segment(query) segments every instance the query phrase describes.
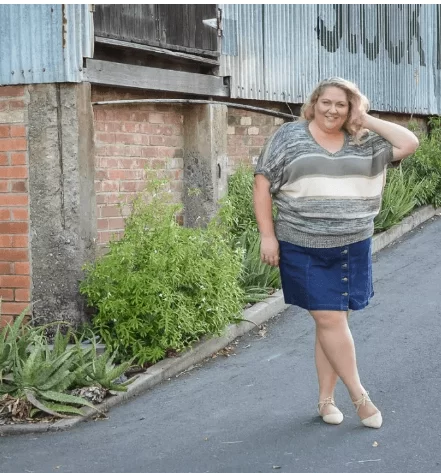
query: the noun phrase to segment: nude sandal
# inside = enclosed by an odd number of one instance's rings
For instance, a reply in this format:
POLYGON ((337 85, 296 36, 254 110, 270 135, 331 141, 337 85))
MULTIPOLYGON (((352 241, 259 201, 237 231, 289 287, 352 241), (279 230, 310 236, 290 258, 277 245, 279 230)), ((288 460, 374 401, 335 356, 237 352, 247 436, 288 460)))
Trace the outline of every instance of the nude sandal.
POLYGON ((336 425, 340 424, 343 420, 343 415, 341 411, 336 407, 334 399, 332 397, 328 397, 318 403, 318 413, 322 418, 325 423, 336 425), (339 411, 334 413, 322 415, 323 408, 328 405, 332 405, 339 411))
MULTIPOLYGON (((379 429, 382 425, 382 416, 379 410, 377 413, 364 419, 361 419, 362 424, 367 427, 379 429)), ((353 401, 357 414, 361 406, 365 406, 367 402, 372 403, 368 395, 369 393, 367 392, 362 394, 362 396, 359 400, 353 401)))

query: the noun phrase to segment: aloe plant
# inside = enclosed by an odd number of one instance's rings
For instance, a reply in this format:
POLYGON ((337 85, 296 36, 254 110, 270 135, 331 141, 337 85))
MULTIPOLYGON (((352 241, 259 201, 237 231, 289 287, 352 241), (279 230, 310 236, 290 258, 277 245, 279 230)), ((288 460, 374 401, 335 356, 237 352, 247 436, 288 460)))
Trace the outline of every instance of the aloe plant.
POLYGON ((396 169, 388 169, 386 185, 383 194, 381 211, 375 220, 375 232, 384 231, 401 222, 403 218, 410 214, 417 204, 417 197, 426 184, 426 180, 417 178, 416 174, 412 171, 406 171, 400 166, 396 169))
POLYGON ((70 330, 64 335, 58 327, 52 348, 44 335, 46 326, 37 328, 24 324, 25 311, 11 325, 7 325, 0 333, 0 397, 6 395, 18 399, 25 399, 34 406, 31 416, 41 411, 53 416, 62 417, 73 415, 82 415, 81 406, 95 407, 92 403, 80 396, 76 396, 66 393, 75 386, 83 387, 97 384, 108 390, 124 391, 131 380, 120 385, 115 382, 131 365, 129 361, 117 366, 113 363, 115 355, 108 352, 98 356, 95 343, 89 348, 83 349, 81 342, 70 330), (69 343, 73 338, 75 342, 72 347, 69 343))

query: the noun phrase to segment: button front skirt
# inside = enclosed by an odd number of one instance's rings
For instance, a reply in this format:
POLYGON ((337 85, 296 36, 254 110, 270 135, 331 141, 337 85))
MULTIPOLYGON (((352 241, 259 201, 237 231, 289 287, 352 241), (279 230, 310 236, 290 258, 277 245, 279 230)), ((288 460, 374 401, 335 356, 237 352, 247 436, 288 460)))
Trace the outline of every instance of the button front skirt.
POLYGON ((295 245, 284 241, 280 241, 280 270, 285 303, 296 305, 307 310, 335 310, 342 311, 362 309, 368 305, 370 298, 374 295, 372 279, 372 238, 345 246, 332 248, 307 248, 295 245))

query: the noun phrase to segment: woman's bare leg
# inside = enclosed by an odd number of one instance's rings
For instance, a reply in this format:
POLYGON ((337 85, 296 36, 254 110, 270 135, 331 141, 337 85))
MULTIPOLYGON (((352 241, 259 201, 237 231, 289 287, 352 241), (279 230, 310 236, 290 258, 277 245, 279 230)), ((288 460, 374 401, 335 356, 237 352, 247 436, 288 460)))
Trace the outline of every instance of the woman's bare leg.
MULTIPOLYGON (((318 352, 320 369, 319 378, 319 385, 322 384, 324 393, 332 388, 334 377, 329 368, 330 367, 334 370, 335 374, 340 377, 346 386, 353 401, 360 399, 362 394, 366 392, 360 381, 357 367, 354 342, 348 324, 347 317, 347 313, 343 311, 310 311, 316 323, 316 338, 319 343, 322 350, 318 352), (324 354, 329 364, 328 366, 321 355, 324 354)), ((361 419, 369 417, 375 414, 379 410, 372 404, 368 402, 365 406, 361 406, 358 412, 361 419)), ((320 395, 322 395, 322 387, 320 387, 320 395)), ((316 357, 317 355, 317 343, 316 345, 316 357)))
MULTIPOLYGON (((334 392, 338 378, 337 374, 324 353, 316 333, 315 352, 315 360, 318 378, 319 390, 319 402, 322 402, 329 397, 334 398, 334 392)), ((321 413, 322 415, 333 414, 339 411, 331 404, 328 404, 322 407, 321 413)))

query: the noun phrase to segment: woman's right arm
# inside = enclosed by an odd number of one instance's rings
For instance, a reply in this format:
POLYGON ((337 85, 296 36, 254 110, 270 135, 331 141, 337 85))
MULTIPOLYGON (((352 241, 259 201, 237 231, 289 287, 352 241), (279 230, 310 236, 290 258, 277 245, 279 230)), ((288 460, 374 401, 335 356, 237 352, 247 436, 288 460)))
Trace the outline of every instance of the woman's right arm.
POLYGON ((254 210, 261 238, 261 250, 260 254, 263 262, 272 266, 278 266, 279 262, 279 244, 275 235, 272 208, 272 200, 270 192, 270 182, 263 174, 256 174, 254 182, 253 198, 254 204, 254 210))

